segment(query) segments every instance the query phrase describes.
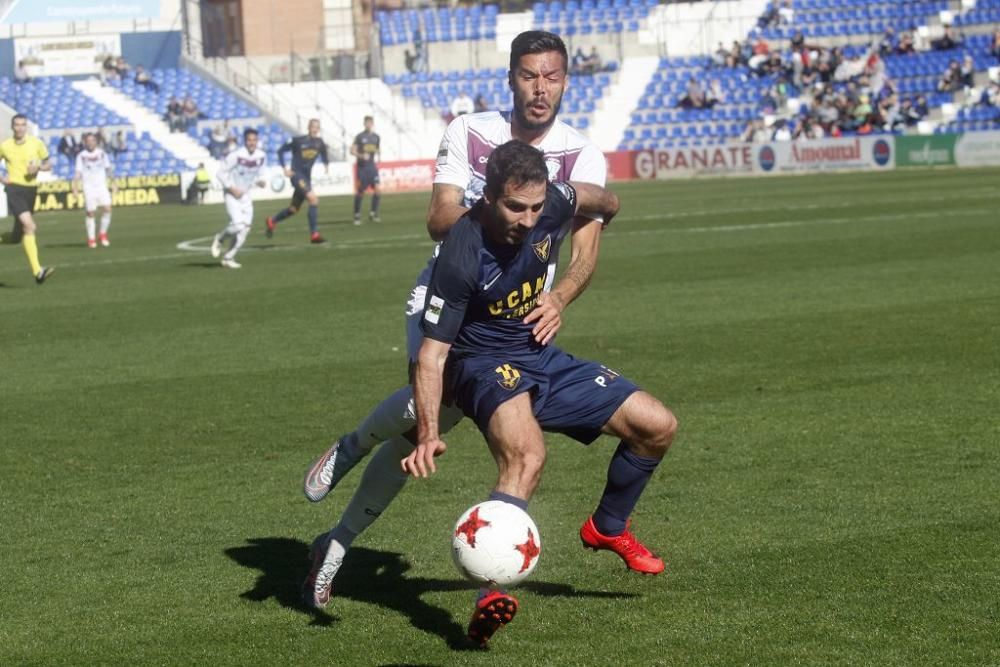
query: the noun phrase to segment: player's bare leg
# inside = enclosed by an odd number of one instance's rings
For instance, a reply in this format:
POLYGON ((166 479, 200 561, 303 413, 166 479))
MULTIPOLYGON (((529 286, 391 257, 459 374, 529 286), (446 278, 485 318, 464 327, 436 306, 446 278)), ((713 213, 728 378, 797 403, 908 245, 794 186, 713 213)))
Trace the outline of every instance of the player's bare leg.
POLYGON ((85 214, 85 226, 87 237, 87 246, 92 249, 97 247, 97 230, 94 210, 88 210, 85 214))
POLYGON ((111 206, 102 207, 102 213, 100 223, 99 240, 102 247, 109 247, 110 245, 108 234, 111 222, 111 206))
POLYGON ((309 205, 308 212, 308 219, 310 231, 310 242, 316 244, 325 243, 325 239, 320 235, 318 225, 318 212, 319 198, 314 191, 310 190, 306 195, 306 199, 309 205))

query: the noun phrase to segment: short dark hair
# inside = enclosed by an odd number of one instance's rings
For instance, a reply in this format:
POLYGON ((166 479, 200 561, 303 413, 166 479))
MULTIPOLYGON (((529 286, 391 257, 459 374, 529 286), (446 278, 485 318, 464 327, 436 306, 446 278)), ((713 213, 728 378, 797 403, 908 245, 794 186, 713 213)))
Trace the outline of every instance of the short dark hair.
POLYGON ((363 121, 364 119, 364 122, 372 121, 373 123, 374 119, 373 116, 369 115, 365 115, 363 121))
POLYGON ((506 184, 510 182, 519 185, 530 183, 548 183, 548 171, 543 154, 539 150, 524 142, 515 139, 498 146, 489 157, 486 168, 486 191, 494 202, 502 194, 506 184))
POLYGON ((11 122, 11 128, 13 128, 14 122, 19 119, 24 119, 27 123, 27 119, 26 115, 19 113, 17 113, 12 117, 11 122))
POLYGON ((565 44, 559 36, 551 32, 536 30, 530 30, 518 34, 511 43, 509 69, 512 73, 517 67, 521 57, 525 55, 556 51, 560 53, 564 63, 563 70, 568 71, 568 52, 565 44))
POLYGON ((258 132, 255 128, 249 127, 244 130, 243 135, 244 141, 251 135, 257 136, 258 132))

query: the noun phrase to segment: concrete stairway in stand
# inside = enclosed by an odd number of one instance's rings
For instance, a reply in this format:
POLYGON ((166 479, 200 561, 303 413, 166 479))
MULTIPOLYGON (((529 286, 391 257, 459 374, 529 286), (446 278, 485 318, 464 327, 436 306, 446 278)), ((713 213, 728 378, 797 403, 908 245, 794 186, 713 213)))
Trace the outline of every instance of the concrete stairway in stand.
POLYGON ((73 82, 73 87, 94 100, 124 117, 133 125, 134 133, 138 136, 145 132, 165 149, 192 168, 196 167, 199 162, 203 162, 214 172, 216 166, 207 149, 187 134, 171 132, 166 122, 154 112, 114 88, 103 86, 97 78, 73 82))

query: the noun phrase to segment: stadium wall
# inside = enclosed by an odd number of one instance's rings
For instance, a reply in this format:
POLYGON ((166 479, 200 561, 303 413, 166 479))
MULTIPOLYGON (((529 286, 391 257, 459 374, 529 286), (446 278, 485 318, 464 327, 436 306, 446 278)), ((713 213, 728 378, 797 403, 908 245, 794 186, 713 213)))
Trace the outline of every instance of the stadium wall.
POLYGON ((148 69, 174 68, 178 67, 181 52, 182 36, 181 31, 160 31, 160 32, 126 33, 121 34, 121 45, 122 55, 126 61, 134 66, 138 64, 148 69))

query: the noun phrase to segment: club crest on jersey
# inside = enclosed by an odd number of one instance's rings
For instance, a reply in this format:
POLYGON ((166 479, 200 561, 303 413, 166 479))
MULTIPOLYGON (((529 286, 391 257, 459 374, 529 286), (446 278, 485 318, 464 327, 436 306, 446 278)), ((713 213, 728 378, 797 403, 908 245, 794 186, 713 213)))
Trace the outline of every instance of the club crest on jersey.
POLYGON ((533 244, 532 245, 534 252, 541 262, 547 262, 551 248, 551 235, 547 235, 543 240, 533 244))
POLYGON ((494 370, 500 377, 496 378, 498 383, 502 388, 509 390, 513 390, 519 385, 521 378, 519 371, 508 364, 504 364, 494 370))

